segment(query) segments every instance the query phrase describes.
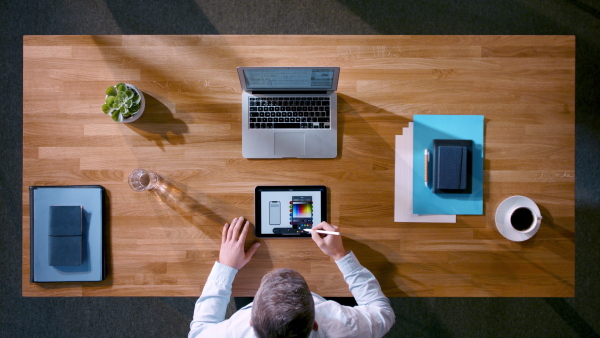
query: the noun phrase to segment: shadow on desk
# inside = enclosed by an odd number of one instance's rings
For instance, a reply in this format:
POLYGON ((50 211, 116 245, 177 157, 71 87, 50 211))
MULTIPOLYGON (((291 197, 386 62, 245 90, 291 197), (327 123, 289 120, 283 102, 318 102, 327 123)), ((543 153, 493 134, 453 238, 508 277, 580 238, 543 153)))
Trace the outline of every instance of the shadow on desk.
POLYGON ((126 124, 129 128, 150 141, 153 141, 157 146, 163 150, 165 141, 172 145, 185 144, 185 139, 184 134, 188 133, 188 126, 184 121, 175 118, 173 114, 168 107, 155 97, 158 95, 144 92, 146 103, 145 109, 140 119, 130 124, 126 124))
POLYGON ((395 140, 394 135, 402 133, 402 128, 408 125, 409 119, 367 102, 355 98, 345 94, 338 94, 338 159, 343 155, 347 157, 353 157, 357 156, 364 160, 366 154, 373 162, 374 168, 387 167, 385 163, 395 158, 394 152, 395 140), (375 153, 373 149, 377 150, 375 153))
POLYGON ((161 177, 158 186, 151 190, 162 202, 175 211, 182 217, 192 224, 199 228, 207 237, 214 239, 220 239, 222 234, 222 227, 227 221, 221 217, 212 210, 201 204, 181 189, 177 187, 173 184, 161 177), (222 225, 217 227, 198 222, 198 220, 194 218, 199 215, 208 218, 214 223, 222 225))
POLYGON ((396 274, 396 266, 387 259, 385 255, 365 244, 346 237, 343 238, 344 248, 347 250, 352 250, 363 266, 368 266, 368 268, 374 275, 378 281, 384 294, 391 294, 398 295, 399 298, 409 296, 397 286, 393 278, 396 274))

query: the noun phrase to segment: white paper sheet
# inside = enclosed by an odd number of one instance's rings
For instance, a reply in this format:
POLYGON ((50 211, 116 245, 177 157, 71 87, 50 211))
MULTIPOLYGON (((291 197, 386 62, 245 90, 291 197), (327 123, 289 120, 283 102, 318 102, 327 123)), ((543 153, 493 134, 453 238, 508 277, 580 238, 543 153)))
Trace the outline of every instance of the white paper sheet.
POLYGON ((408 127, 403 129, 403 135, 396 135, 396 146, 395 150, 396 154, 395 165, 395 197, 394 220, 396 222, 444 223, 456 223, 456 215, 418 215, 412 213, 413 207, 412 201, 413 179, 413 124, 411 121, 408 127))

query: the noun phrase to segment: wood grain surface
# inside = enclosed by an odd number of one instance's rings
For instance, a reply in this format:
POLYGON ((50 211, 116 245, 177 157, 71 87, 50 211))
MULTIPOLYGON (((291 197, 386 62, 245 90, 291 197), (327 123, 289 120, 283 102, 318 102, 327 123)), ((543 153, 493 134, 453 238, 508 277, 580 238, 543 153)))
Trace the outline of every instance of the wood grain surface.
MULTIPOLYGON (((345 248, 354 251, 362 264, 374 273, 388 297, 429 296, 491 297, 502 296, 574 297, 575 249, 574 153, 575 109, 575 36, 219 36, 23 36, 23 296, 198 296, 218 255, 223 223, 242 215, 254 221, 254 187, 260 185, 326 185, 329 191, 331 223, 341 226, 345 248), (393 222, 394 184, 394 140, 417 114, 472 114, 485 115, 484 216, 458 216, 456 224, 414 224, 393 222), (312 66, 341 66, 338 95, 339 109, 338 157, 334 159, 247 160, 241 156, 241 90, 236 71, 237 66, 312 66), (107 224, 109 277, 101 283, 29 283, 29 186, 98 184, 107 188, 111 217, 107 224), (538 204, 544 217, 539 231, 531 240, 517 244, 506 239, 495 229, 494 215, 499 204, 511 195, 527 195, 538 204), (131 124, 117 124, 101 112, 106 88, 119 82, 133 83, 145 93, 147 104, 143 117, 131 124), (135 192, 127 185, 127 173, 136 168, 153 169, 163 177, 167 193, 135 192)), ((295 268, 305 276, 312 291, 325 296, 351 296, 335 263, 322 253, 310 239, 260 239, 261 246, 250 263, 238 273, 232 290, 235 296, 253 296, 265 271, 281 267, 295 268)), ((249 236, 247 246, 258 239, 249 236)))

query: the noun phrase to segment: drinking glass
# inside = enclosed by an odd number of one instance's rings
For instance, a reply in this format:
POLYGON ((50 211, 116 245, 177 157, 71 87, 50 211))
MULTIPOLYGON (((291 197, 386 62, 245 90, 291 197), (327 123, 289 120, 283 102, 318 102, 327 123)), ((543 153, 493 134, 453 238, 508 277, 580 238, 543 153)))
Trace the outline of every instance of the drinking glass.
POLYGON ((129 185, 134 191, 141 192, 155 188, 157 186, 159 178, 155 172, 149 170, 143 169, 134 169, 129 175, 128 181, 129 185))

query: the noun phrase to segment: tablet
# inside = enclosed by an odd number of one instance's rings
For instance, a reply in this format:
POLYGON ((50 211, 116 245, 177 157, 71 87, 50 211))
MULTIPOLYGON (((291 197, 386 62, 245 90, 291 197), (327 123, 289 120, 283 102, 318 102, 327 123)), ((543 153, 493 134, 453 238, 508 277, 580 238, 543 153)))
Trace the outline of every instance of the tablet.
POLYGON ((309 229, 313 226, 327 220, 327 188, 324 186, 259 186, 255 188, 255 233, 256 237, 311 237, 310 233, 303 230, 309 229))

